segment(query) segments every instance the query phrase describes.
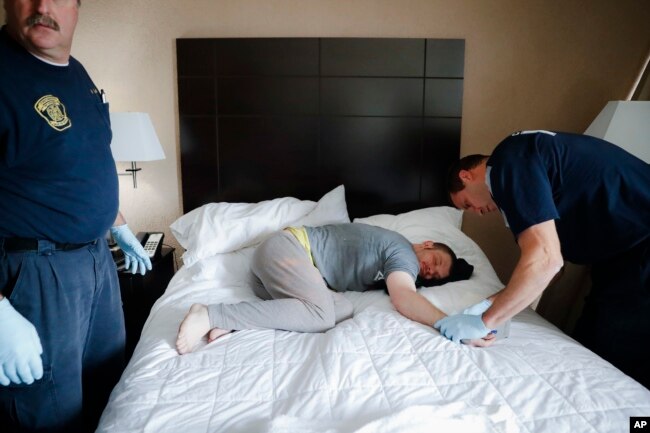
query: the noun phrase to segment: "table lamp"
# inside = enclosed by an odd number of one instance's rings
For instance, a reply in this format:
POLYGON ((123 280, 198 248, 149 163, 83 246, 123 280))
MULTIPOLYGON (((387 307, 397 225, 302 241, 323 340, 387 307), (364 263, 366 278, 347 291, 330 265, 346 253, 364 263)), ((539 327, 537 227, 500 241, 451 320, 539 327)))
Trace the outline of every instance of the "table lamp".
POLYGON ((619 146, 647 163, 650 163, 650 101, 610 101, 586 130, 584 134, 603 139, 619 146))
POLYGON ((129 173, 122 173, 119 175, 132 175, 134 188, 137 188, 136 172, 142 170, 135 164, 139 161, 152 161, 165 159, 165 155, 157 136, 150 118, 147 113, 134 112, 119 112, 115 113, 110 113, 111 124, 113 136, 111 144, 111 149, 113 157, 116 162, 123 161, 131 161, 131 168, 126 170, 129 173))

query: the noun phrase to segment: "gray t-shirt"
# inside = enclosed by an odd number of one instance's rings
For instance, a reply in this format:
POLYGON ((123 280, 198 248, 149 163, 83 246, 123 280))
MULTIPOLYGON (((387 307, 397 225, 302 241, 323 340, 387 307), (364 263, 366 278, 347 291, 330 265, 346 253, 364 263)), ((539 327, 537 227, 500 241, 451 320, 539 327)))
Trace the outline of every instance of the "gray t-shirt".
POLYGON ((411 243, 403 236, 393 231, 374 226, 357 223, 341 224, 328 225, 317 227, 305 227, 309 240, 312 254, 315 264, 329 287, 339 292, 349 291, 365 291, 383 286, 382 281, 393 271, 404 271, 411 275, 415 281, 419 271, 419 264, 411 243))

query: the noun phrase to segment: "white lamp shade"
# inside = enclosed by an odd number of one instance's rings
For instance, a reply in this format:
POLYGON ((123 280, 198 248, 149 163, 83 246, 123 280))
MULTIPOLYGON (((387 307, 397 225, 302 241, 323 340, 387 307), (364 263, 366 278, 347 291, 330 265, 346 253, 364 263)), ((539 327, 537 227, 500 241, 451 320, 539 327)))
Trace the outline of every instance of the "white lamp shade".
POLYGON ((585 134, 606 140, 617 145, 646 162, 650 164, 650 101, 610 101, 587 129, 585 134))
POLYGON ((165 159, 165 155, 157 136, 150 118, 147 113, 130 112, 120 112, 118 113, 110 113, 111 125, 113 137, 111 144, 111 149, 113 157, 115 161, 149 161, 165 159))

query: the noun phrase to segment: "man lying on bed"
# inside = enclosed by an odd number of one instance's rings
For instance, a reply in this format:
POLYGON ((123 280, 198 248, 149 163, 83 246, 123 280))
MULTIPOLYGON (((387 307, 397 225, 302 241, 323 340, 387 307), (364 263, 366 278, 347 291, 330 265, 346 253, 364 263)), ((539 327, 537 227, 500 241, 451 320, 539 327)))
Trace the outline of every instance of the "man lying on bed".
MULTIPOLYGON (((363 224, 349 223, 312 227, 291 227, 276 233, 259 245, 253 256, 251 268, 256 278, 254 293, 264 301, 207 305, 193 304, 180 326, 176 346, 180 355, 190 352, 207 333, 209 342, 233 330, 254 329, 278 329, 301 332, 323 332, 332 328, 335 324, 352 316, 354 306, 340 293, 347 290, 362 291, 387 287, 391 302, 402 315, 417 322, 430 326, 446 315, 416 291, 416 286, 428 286, 469 278, 474 268, 462 259, 458 259, 448 246, 430 241, 412 245, 404 236, 390 230, 363 224)), ((484 339, 471 340, 472 345, 485 346, 491 344, 493 336, 489 335, 484 339)))

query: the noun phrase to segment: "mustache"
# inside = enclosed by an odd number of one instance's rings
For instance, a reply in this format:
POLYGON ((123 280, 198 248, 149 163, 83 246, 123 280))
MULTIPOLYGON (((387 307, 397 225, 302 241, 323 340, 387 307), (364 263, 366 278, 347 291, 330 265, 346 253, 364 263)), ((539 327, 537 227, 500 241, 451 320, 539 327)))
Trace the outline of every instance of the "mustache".
POLYGON ((49 16, 37 13, 28 18, 27 23, 28 27, 32 27, 36 25, 43 25, 57 31, 61 30, 57 22, 49 16))

